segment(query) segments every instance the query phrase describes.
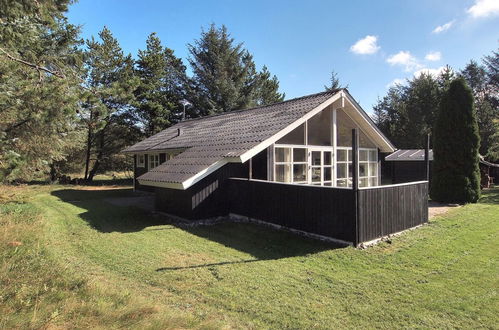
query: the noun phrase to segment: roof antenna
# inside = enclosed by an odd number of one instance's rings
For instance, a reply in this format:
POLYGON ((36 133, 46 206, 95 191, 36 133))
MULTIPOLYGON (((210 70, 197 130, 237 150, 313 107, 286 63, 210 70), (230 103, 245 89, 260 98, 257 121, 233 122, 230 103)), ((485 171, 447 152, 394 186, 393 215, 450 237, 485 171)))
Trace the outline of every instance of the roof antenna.
POLYGON ((186 116, 185 110, 186 108, 186 106, 192 106, 192 102, 191 104, 188 100, 185 99, 181 99, 183 100, 180 100, 180 104, 184 105, 183 106, 183 111, 182 120, 180 121, 184 121, 186 116))

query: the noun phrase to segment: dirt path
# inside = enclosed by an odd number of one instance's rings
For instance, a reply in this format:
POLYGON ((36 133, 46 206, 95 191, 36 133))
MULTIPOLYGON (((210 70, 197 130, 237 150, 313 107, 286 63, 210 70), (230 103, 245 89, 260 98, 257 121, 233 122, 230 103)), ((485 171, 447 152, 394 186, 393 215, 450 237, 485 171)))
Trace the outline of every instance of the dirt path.
POLYGON ((429 217, 430 219, 436 216, 441 215, 447 212, 451 209, 454 208, 459 207, 462 205, 456 204, 448 204, 440 203, 432 201, 429 201, 429 217))

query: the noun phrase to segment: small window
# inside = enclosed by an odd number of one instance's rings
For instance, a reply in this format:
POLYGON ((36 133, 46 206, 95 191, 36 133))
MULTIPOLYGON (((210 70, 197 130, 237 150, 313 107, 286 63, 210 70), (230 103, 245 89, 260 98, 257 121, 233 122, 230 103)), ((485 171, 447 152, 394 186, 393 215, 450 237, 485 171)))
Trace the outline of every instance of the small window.
POLYGON ((138 154, 137 157, 137 165, 135 166, 140 167, 142 167, 142 169, 145 165, 145 155, 141 154, 138 154))
POLYGON ((154 168, 158 166, 159 166, 160 163, 159 154, 153 154, 149 155, 149 170, 154 168))

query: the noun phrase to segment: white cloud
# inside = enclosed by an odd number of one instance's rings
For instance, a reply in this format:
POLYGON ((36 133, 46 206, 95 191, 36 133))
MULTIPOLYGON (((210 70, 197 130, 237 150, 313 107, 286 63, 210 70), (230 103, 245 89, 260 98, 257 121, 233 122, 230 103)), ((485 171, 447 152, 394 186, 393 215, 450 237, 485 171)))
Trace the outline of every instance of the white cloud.
POLYGON ((441 58, 441 52, 437 51, 435 52, 430 52, 426 54, 425 59, 429 61, 439 61, 441 58))
POLYGON ((432 33, 437 34, 444 32, 450 29, 451 28, 455 21, 453 20, 451 21, 446 23, 442 25, 436 27, 432 32, 432 33))
POLYGON ((377 44, 378 37, 377 36, 367 35, 365 38, 358 40, 355 44, 350 47, 350 51, 356 54, 373 54, 377 52, 380 48, 377 44))
POLYGON ((467 9, 467 13, 473 17, 474 18, 489 17, 487 16, 499 15, 499 1, 497 0, 475 0, 475 4, 474 5, 467 9))
POLYGON ((422 67, 422 66, 414 56, 408 51, 401 51, 396 54, 389 56, 386 61, 391 65, 393 66, 397 65, 405 67, 405 71, 411 71, 416 70, 422 67))
POLYGON ((438 68, 424 68, 417 70, 414 74, 415 77, 419 77, 422 73, 426 73, 429 74, 435 78, 439 76, 442 73, 445 68, 445 66, 442 66, 438 68))
POLYGON ((402 85, 405 84, 406 80, 401 78, 397 78, 393 80, 393 81, 386 85, 386 87, 387 89, 394 86, 398 85, 402 85))

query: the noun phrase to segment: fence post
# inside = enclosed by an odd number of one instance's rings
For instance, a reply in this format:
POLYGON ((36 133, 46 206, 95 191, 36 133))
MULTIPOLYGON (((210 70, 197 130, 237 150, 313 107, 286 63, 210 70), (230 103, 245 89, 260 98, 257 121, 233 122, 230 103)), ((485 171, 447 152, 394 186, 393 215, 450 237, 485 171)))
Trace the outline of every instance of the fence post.
POLYGON ((359 154, 359 150, 358 141, 359 143, 358 129, 354 128, 352 131, 352 180, 353 180, 352 184, 353 196, 354 200, 355 232, 355 240, 354 244, 356 247, 359 245, 360 237, 359 214, 359 154))
POLYGON ((427 135, 425 150, 425 155, 424 153, 425 161, 426 178, 426 182, 427 180, 429 182, 430 164, 429 156, 430 140, 430 134, 427 135))

